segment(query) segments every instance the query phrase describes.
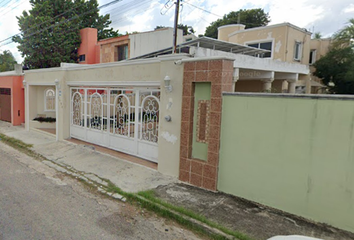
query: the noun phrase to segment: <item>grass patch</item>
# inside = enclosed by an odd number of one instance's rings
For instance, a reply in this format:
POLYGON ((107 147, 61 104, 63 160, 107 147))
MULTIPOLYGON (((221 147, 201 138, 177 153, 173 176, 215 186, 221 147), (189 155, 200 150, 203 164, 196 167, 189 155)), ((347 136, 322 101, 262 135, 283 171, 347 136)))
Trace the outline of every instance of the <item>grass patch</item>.
POLYGON ((10 137, 9 137, 5 135, 0 133, 0 137, 1 141, 7 144, 8 145, 13 146, 11 147, 23 148, 25 149, 33 147, 33 145, 31 144, 27 144, 20 140, 10 137))
POLYGON ((228 238, 221 235, 208 232, 204 228, 189 220, 178 215, 181 214, 193 219, 194 219, 229 235, 237 238, 241 240, 253 240, 253 239, 243 234, 226 228, 220 225, 209 220, 205 217, 185 208, 181 207, 175 206, 160 199, 156 197, 154 190, 142 191, 137 194, 127 193, 122 190, 114 185, 113 183, 109 182, 107 189, 108 192, 114 192, 124 196, 129 202, 134 203, 139 203, 143 207, 165 218, 173 220, 185 227, 196 232, 200 234, 206 235, 212 239, 219 240, 223 240, 228 238), (174 212, 170 211, 171 208, 174 212), (175 212, 180 214, 173 213, 175 212))
POLYGON ((130 203, 137 205, 137 204, 144 208, 157 214, 158 215, 167 219, 173 220, 188 229, 193 231, 197 233, 208 237, 215 240, 226 240, 227 238, 221 235, 220 235, 206 231, 204 228, 193 222, 177 214, 170 211, 167 207, 163 206, 159 206, 157 202, 150 201, 150 199, 144 199, 144 197, 139 194, 134 194, 125 192, 119 188, 114 185, 113 183, 109 182, 108 184, 107 191, 117 193, 124 196, 130 203))
POLYGON ((234 231, 231 230, 223 226, 209 220, 205 217, 190 210, 183 208, 184 207, 175 206, 156 197, 155 191, 151 190, 147 190, 149 191, 142 191, 137 194, 151 201, 170 209, 194 219, 195 219, 209 226, 219 230, 227 234, 235 237, 241 240, 253 240, 253 239, 241 233, 234 231))
POLYGON ((45 157, 37 153, 31 149, 33 146, 34 145, 25 143, 22 141, 12 137, 9 137, 1 133, 0 134, 0 141, 12 147, 29 156, 37 159, 38 160, 47 160, 45 157))

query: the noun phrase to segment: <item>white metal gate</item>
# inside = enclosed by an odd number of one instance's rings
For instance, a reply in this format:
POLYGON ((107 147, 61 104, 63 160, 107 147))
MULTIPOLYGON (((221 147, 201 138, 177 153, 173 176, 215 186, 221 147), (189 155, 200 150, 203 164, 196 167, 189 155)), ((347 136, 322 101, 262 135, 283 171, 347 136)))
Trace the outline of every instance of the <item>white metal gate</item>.
POLYGON ((71 137, 134 155, 156 162, 158 158, 158 138, 159 116, 159 103, 160 93, 159 89, 150 89, 146 88, 142 89, 113 88, 71 87, 71 114, 70 118, 71 124, 70 131, 71 137))

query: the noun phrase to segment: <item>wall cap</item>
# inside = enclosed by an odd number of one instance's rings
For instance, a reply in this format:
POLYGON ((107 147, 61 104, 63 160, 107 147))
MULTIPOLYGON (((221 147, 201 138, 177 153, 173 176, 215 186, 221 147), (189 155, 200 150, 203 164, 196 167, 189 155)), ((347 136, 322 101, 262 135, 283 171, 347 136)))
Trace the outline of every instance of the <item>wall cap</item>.
POLYGON ((183 62, 181 63, 189 62, 202 61, 219 60, 224 60, 235 61, 235 59, 230 57, 222 56, 211 56, 209 57, 201 57, 185 59, 180 60, 183 62))
POLYGON ((79 70, 83 70, 101 68, 105 68, 119 66, 137 65, 142 64, 160 63, 162 61, 159 59, 154 59, 149 59, 129 60, 117 62, 104 63, 96 64, 71 64, 61 63, 62 67, 46 68, 30 70, 26 70, 25 73, 47 72, 64 71, 79 70))
POLYGON ((22 76, 25 74, 23 73, 17 73, 14 71, 7 71, 5 72, 0 72, 0 77, 5 76, 22 76))
POLYGON ((302 32, 308 35, 309 35, 313 34, 311 32, 306 30, 305 28, 301 28, 288 22, 284 22, 284 23, 275 24, 273 25, 263 26, 251 28, 246 29, 242 30, 239 30, 229 34, 228 36, 231 37, 236 34, 245 32, 256 31, 266 29, 268 29, 280 27, 287 26, 302 32))
POLYGON ((223 96, 235 96, 252 97, 256 97, 277 98, 299 98, 314 99, 335 100, 354 100, 354 96, 350 95, 345 95, 325 94, 299 94, 279 93, 255 93, 235 92, 232 93, 228 92, 223 92, 223 96))

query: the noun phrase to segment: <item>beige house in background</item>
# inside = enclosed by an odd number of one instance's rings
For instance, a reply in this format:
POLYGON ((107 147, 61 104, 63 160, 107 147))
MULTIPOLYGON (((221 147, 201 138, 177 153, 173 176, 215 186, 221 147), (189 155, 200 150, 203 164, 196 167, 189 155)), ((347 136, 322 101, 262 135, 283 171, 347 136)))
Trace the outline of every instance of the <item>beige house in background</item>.
MULTIPOLYGON (((298 63, 310 66, 328 51, 330 39, 311 39, 311 33, 305 29, 296 26, 289 23, 283 23, 267 26, 248 29, 245 29, 246 25, 240 24, 226 25, 218 28, 218 39, 223 41, 240 44, 262 49, 268 50, 271 52, 258 56, 260 57, 292 63, 298 63)), ((283 81, 281 84, 277 82, 273 82, 272 92, 284 92, 288 87, 289 83, 294 83, 295 87, 294 91, 301 93, 306 91, 306 93, 315 93, 319 88, 323 87, 319 79, 310 74, 307 78, 297 79, 295 81, 283 81)), ((256 85, 258 81, 252 80, 248 80, 246 81, 239 81, 236 86, 236 91, 249 91, 252 89, 259 90, 259 86, 256 85)), ((311 67, 311 73, 315 70, 311 67)))

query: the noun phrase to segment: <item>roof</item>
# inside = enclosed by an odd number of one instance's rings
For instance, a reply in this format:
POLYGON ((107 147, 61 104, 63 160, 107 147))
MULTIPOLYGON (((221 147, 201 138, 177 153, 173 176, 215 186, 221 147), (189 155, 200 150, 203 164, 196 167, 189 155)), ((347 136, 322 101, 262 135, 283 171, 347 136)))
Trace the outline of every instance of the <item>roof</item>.
POLYGON ((257 31, 265 29, 275 28, 280 27, 287 26, 302 32, 306 34, 311 35, 312 33, 305 28, 301 28, 297 26, 287 22, 283 22, 285 23, 282 23, 271 25, 257 27, 244 29, 242 30, 238 30, 230 34, 229 33, 229 38, 230 37, 239 33, 253 31, 257 31))
MULTIPOLYGON (((271 51, 256 48, 243 45, 219 40, 207 37, 201 37, 181 44, 177 45, 177 51, 181 52, 185 52, 185 49, 189 47, 199 47, 216 50, 237 54, 240 54, 254 56, 258 54, 263 54, 271 51)), ((132 59, 144 58, 148 58, 155 57, 159 55, 170 54, 172 51, 172 47, 163 49, 150 53, 133 58, 132 59)))

